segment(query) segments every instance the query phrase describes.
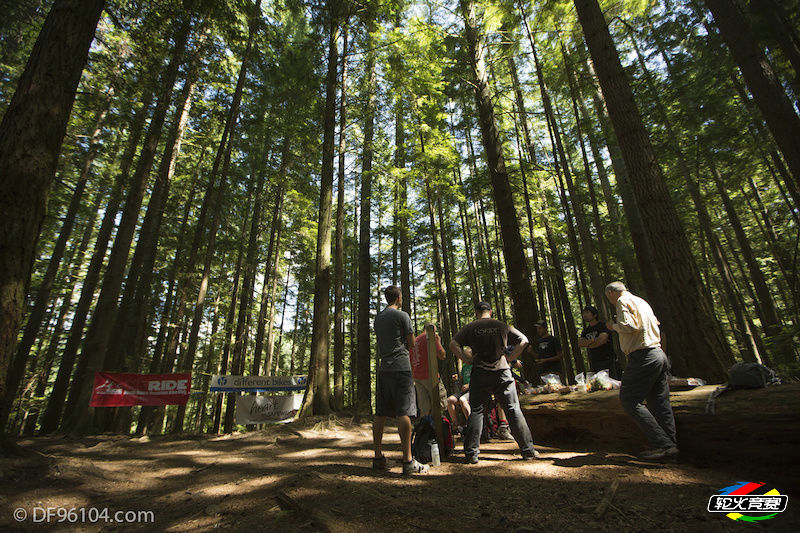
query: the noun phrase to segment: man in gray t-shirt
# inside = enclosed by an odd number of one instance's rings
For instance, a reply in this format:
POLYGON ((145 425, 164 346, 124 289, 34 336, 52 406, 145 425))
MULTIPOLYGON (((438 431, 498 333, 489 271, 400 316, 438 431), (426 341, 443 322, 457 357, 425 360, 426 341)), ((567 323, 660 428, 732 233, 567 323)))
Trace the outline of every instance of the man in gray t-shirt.
POLYGON ((409 335, 414 339, 414 332, 409 315, 403 311, 392 306, 388 306, 376 316, 374 324, 380 362, 378 372, 411 371, 409 346, 407 346, 409 335))
POLYGON ((416 399, 410 359, 410 350, 414 350, 414 332, 409 315, 401 310, 402 297, 400 289, 395 286, 390 286, 383 290, 388 306, 376 316, 374 325, 380 361, 377 374, 376 395, 376 408, 373 426, 373 436, 374 450, 373 469, 386 470, 386 459, 382 452, 382 439, 386 417, 396 417, 403 453, 403 474, 414 474, 427 471, 428 467, 419 463, 411 456, 411 437, 412 429, 410 417, 416 415, 416 399))

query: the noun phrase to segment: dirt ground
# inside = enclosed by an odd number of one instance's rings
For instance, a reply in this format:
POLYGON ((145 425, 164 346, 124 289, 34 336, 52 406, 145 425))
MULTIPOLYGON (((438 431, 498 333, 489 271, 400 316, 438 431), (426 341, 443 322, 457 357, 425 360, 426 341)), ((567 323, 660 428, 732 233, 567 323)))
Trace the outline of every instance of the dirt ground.
POLYGON ((388 428, 386 451, 390 461, 390 472, 377 475, 371 468, 371 427, 369 419, 333 418, 297 422, 260 431, 228 436, 179 436, 134 438, 109 435, 82 439, 38 438, 19 441, 21 457, 0 458, 0 531, 208 531, 218 529, 241 531, 455 531, 540 532, 551 531, 738 531, 744 528, 773 531, 800 531, 800 506, 790 501, 788 512, 761 524, 742 524, 706 511, 707 499, 719 489, 740 481, 728 473, 683 463, 665 464, 644 463, 627 454, 539 447, 543 457, 535 462, 521 462, 514 442, 483 443, 480 464, 464 465, 460 440, 455 455, 426 475, 402 477, 399 461, 399 440, 395 428, 388 428), (133 523, 91 523, 106 508, 113 520, 117 511, 152 511, 153 521, 143 522, 134 514, 118 516, 133 523), (619 488, 605 514, 598 518, 594 510, 614 480, 619 480, 619 488), (15 521, 22 508, 28 518, 15 521), (56 508, 76 508, 71 515, 56 508), (48 522, 44 508, 53 508, 48 522))

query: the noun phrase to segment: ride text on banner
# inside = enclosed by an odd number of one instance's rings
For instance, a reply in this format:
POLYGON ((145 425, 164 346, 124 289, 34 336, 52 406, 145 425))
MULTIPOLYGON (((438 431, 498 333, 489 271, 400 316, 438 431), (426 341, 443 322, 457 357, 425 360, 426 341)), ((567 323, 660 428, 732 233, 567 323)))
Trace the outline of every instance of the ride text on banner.
POLYGON ((95 375, 93 391, 90 403, 91 407, 112 407, 141 405, 148 406, 171 405, 185 405, 189 398, 191 383, 191 373, 155 374, 140 374, 109 372, 97 372, 95 375))

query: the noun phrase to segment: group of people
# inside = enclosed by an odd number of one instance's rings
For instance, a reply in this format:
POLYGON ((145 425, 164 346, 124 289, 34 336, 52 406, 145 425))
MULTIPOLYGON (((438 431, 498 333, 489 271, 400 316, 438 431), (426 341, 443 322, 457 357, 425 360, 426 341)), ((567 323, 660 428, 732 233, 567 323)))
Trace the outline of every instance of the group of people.
MULTIPOLYGON (((501 424, 501 437, 513 438, 518 444, 523 460, 533 460, 539 457, 528 425, 521 410, 512 367, 532 368, 534 364, 538 374, 561 374, 562 349, 559 339, 548 332, 545 321, 535 323, 538 337, 532 344, 524 333, 492 316, 491 304, 480 301, 476 306, 476 317, 454 335, 448 347, 462 363, 460 393, 447 398, 442 381, 429 379, 427 338, 425 333, 415 337, 410 317, 401 308, 403 295, 397 286, 389 286, 383 291, 388 306, 376 316, 374 325, 379 353, 373 438, 374 450, 373 469, 387 470, 387 460, 381 448, 386 417, 396 417, 401 442, 404 474, 426 473, 428 467, 411 456, 412 417, 431 412, 431 399, 438 397, 442 410, 446 409, 454 423, 461 409, 468 422, 463 432, 465 463, 478 463, 485 408, 492 397, 497 401, 501 424)), ((616 309, 615 321, 600 322, 597 308, 587 305, 582 313, 587 324, 577 345, 588 348, 592 370, 608 369, 611 375, 618 375, 612 340, 612 331, 617 333, 620 349, 628 357, 619 397, 623 407, 645 433, 652 447, 639 455, 644 459, 658 460, 678 454, 674 419, 669 398, 669 360, 661 348, 659 323, 647 302, 629 292, 621 281, 606 286, 605 296, 616 309)), ((434 345, 438 360, 445 360, 446 352, 437 334, 434 345)))

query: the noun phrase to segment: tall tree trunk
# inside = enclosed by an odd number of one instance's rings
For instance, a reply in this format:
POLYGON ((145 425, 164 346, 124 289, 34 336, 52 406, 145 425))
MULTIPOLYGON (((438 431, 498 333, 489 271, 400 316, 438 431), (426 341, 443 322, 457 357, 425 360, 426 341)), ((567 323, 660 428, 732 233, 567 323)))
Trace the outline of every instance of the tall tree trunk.
MULTIPOLYGON (((712 163, 711 170, 713 179, 727 215, 727 218, 733 229, 748 270, 751 279, 756 292, 757 305, 761 310, 762 327, 768 337, 774 337, 780 335, 782 327, 781 320, 770 291, 750 243, 749 239, 745 232, 737 212, 729 196, 718 169, 712 163)), ((790 344, 783 342, 775 346, 776 352, 791 360, 795 357, 790 344)))
POLYGON ((592 62, 587 54, 586 66, 594 87, 592 98, 595 110, 604 140, 610 156, 619 194, 622 199, 623 207, 635 253, 635 257, 638 267, 638 276, 632 280, 628 278, 629 286, 635 287, 640 276, 643 283, 640 292, 654 302, 661 302, 666 300, 662 280, 658 273, 652 248, 642 220, 642 215, 628 177, 628 170, 608 113, 603 93, 597 81, 597 77, 592 62))
MULTIPOLYGON (((155 264, 163 216, 182 141, 189 115, 196 79, 197 61, 195 57, 178 101, 177 112, 170 129, 154 187, 139 234, 136 247, 125 284, 125 290, 109 343, 104 369, 137 372, 146 349, 147 311, 153 296, 152 291, 155 264)), ((131 420, 131 408, 117 408, 115 418, 108 417, 105 428, 107 432, 115 429, 111 424, 115 424, 117 431, 128 433, 131 420)), ((205 149, 197 163, 195 174, 199 174, 205 153, 205 149)))
MULTIPOLYGON (((610 272, 605 241, 603 234, 597 199, 587 153, 581 117, 577 101, 578 97, 577 81, 562 40, 561 45, 563 59, 567 73, 569 91, 576 128, 576 134, 579 140, 583 169, 589 193, 589 203, 592 209, 592 215, 595 228, 595 235, 599 251, 602 276, 608 276, 610 272)), ((598 300, 597 307, 608 311, 607 303, 603 295, 595 295, 598 300)), ((570 197, 578 212, 580 202, 580 197, 570 197)), ((599 286, 604 289, 601 276, 599 286)), ((575 190, 580 190, 578 185, 575 190)), ((624 243, 624 239, 619 239, 624 243)))
MULTIPOLYGON (((353 240, 355 244, 352 248, 352 252, 350 258, 350 274, 349 278, 350 298, 350 334, 349 338, 350 352, 350 366, 351 386, 350 405, 354 410, 357 409, 357 386, 358 364, 357 335, 358 307, 359 297, 357 293, 358 287, 358 224, 359 220, 358 211, 358 204, 355 200, 358 196, 358 185, 357 180, 353 179, 353 240)), ((293 336, 293 350, 294 348, 294 334, 293 336)))
POLYGON ((757 44, 746 20, 737 9, 732 0, 706 0, 706 5, 712 13, 716 24, 740 69, 754 100, 761 111, 766 123, 783 155, 790 172, 795 187, 800 189, 800 120, 770 64, 757 44))
POLYGON ((346 25, 343 31, 343 45, 339 122, 338 170, 334 270, 334 373, 333 406, 334 410, 339 411, 344 409, 344 306, 343 302, 345 253, 344 248, 344 233, 345 215, 344 211, 345 197, 346 158, 347 82, 347 62, 348 32, 346 25))
MULTIPOLYGON (((186 248, 185 242, 188 238, 189 232, 189 220, 200 176, 196 174, 191 186, 183 211, 181 221, 181 226, 177 233, 178 237, 174 256, 167 273, 167 290, 160 318, 159 329, 149 368, 149 373, 155 373, 160 371, 169 338, 177 330, 175 326, 178 310, 175 305, 176 289, 176 282, 186 248)), ((154 411, 153 407, 145 407, 140 408, 139 421, 136 430, 137 435, 144 432, 147 422, 154 411)), ((206 194, 207 200, 213 188, 214 175, 212 175, 206 194)), ((126 421, 120 417, 117 424, 122 426, 126 421)), ((141 340, 137 339, 136 344, 141 348, 141 340)), ((145 332, 147 320, 141 332, 145 332)), ((152 299, 152 294, 144 296, 152 299)), ((142 290, 148 290, 143 285, 142 290)), ((180 314, 180 321, 184 314, 180 314)), ((142 346, 141 350, 140 354, 144 351, 142 346)), ((127 413, 123 412, 126 418, 127 413)), ((201 208, 201 213, 205 212, 201 208)))
MULTIPOLYGON (((282 216, 283 201, 276 222, 277 226, 275 236, 275 247, 274 260, 272 264, 272 270, 269 277, 271 281, 271 286, 269 299, 270 305, 267 322, 269 326, 267 337, 267 342, 265 362, 265 368, 269 369, 273 367, 273 362, 276 358, 274 341, 275 329, 272 325, 273 324, 276 307, 276 296, 278 277, 278 272, 281 259, 280 247, 283 221, 282 216)), ((281 189, 279 192, 282 198, 285 192, 281 189)), ((268 369, 267 371, 268 375, 272 375, 268 369)))
MULTIPOLYGON (((575 343, 578 335, 573 316, 565 281, 565 275, 558 251, 558 247, 546 213, 543 209, 541 216, 545 229, 546 235, 551 253, 551 259, 554 270, 553 274, 554 292, 556 293, 555 308, 558 320, 565 325, 567 334, 562 343, 568 354, 572 355, 577 371, 585 373, 586 369, 581 352, 575 343)), ((574 379, 572 363, 567 356, 566 364, 568 379, 574 379)))
POLYGON ((517 71, 516 64, 513 57, 509 56, 507 60, 512 79, 515 96, 516 110, 520 120, 515 120, 515 129, 517 145, 517 150, 520 156, 520 172, 522 177, 527 221, 529 230, 529 236, 536 283, 538 306, 541 314, 546 314, 546 306, 544 297, 545 285, 539 262, 534 233, 533 219, 528 195, 527 174, 525 168, 525 152, 520 145, 520 139, 518 123, 522 126, 525 144, 527 148, 527 164, 535 164, 535 151, 528 123, 526 110, 517 71))
MULTIPOLYGON (((256 339, 253 371, 254 375, 258 375, 263 347, 264 336, 267 335, 267 352, 264 367, 266 374, 270 376, 272 365, 272 359, 271 337, 273 329, 272 320, 275 305, 274 298, 274 288, 277 275, 277 269, 280 256, 279 248, 284 196, 284 187, 279 186, 275 194, 275 204, 273 210, 269 244, 267 254, 267 269, 265 273, 256 339), (270 286, 267 281, 271 280, 270 286), (269 285, 270 291, 266 290, 269 285)), ((288 158, 288 152, 285 153, 288 158)))
MULTIPOLYGON (((243 375, 245 367, 245 354, 248 338, 248 325, 251 309, 252 293, 253 295, 256 274, 258 238, 263 201, 262 197, 265 180, 262 175, 258 174, 252 212, 247 250, 244 262, 244 271, 237 323, 235 333, 231 374, 236 375, 243 375)), ((230 393, 226 407, 225 424, 226 433, 232 431, 235 412, 235 404, 238 394, 230 393)), ((191 348, 197 344, 193 335, 190 339, 189 351, 187 349, 187 359, 193 360, 194 353, 191 348)), ((255 166, 264 165, 260 157, 254 162, 255 166)), ((275 264, 277 265, 278 256, 276 252, 275 257, 275 264)), ((208 256, 209 263, 213 257, 208 256)), ((187 370, 191 370, 187 363, 187 370)), ((206 277, 204 272, 204 282, 206 277)), ((268 283, 265 278, 264 283, 268 283)))
POLYGON ((703 293, 699 272, 692 256, 688 241, 679 220, 627 79, 601 10, 596 0, 573 0, 598 75, 600 84, 626 164, 636 200, 644 215, 643 220, 663 283, 663 288, 668 301, 653 303, 663 322, 673 323, 674 338, 667 336, 675 374, 697 375, 713 381, 725 379, 725 361, 730 359, 730 349, 703 293))
MULTIPOLYGON (((62 305, 56 322, 46 356, 45 370, 41 372, 36 394, 37 397, 43 397, 49 377, 50 370, 55 359, 60 346, 59 341, 62 334, 65 321, 71 307, 72 299, 80 273, 84 265, 84 256, 92 236, 98 216, 98 209, 104 195, 101 191, 97 196, 90 210, 89 219, 86 224, 77 249, 71 262, 71 266, 65 280, 68 290, 63 299, 62 305)), ((25 434, 32 435, 34 431, 40 408, 36 408, 36 414, 30 415, 32 427, 26 426, 25 434)))
POLYGON ((330 270, 332 197, 334 165, 334 145, 336 118, 336 96, 338 52, 338 23, 339 17, 337 0, 329 0, 327 4, 329 32, 328 68, 326 82, 326 98, 323 119, 323 146, 315 272, 314 305, 311 354, 306 392, 300 412, 302 416, 326 414, 330 412, 329 354, 330 332, 330 319, 329 315, 331 274, 330 270))
POLYGON ((412 302, 410 272, 409 268, 410 258, 408 200, 408 178, 405 172, 406 165, 405 142, 405 127, 404 108, 401 96, 396 113, 396 126, 395 131, 396 153, 395 166, 401 170, 401 177, 398 184, 398 201, 399 223, 398 237, 400 252, 400 283, 403 302, 401 306, 402 310, 410 315, 412 302))
POLYGON ((523 195, 525 206, 529 232, 529 237, 531 249, 531 255, 534 266, 534 274, 536 278, 537 297, 540 311, 543 316, 547 316, 547 307, 544 296, 546 285, 542 272, 538 256, 535 236, 534 235, 534 223, 530 203, 527 174, 525 168, 528 163, 525 158, 524 151, 520 145, 519 130, 515 123, 515 129, 518 151, 520 155, 520 170, 523 186, 523 195))
MULTIPOLYGON (((0 310, 0 398, 5 406, 11 403, 4 398, 15 393, 15 388, 6 388, 7 372, 13 358, 27 290, 33 265, 37 240, 45 214, 48 191, 55 174, 58 157, 74 101, 77 87, 100 16, 105 4, 105 0, 56 0, 46 18, 14 94, 0 122, 0 228, 0 310)), ((8 411, 0 413, 0 435, 4 432, 8 411)))
POLYGON ((202 379, 202 384, 200 388, 200 395, 197 401, 197 410, 194 423, 195 432, 202 433, 202 429, 205 424, 207 411, 206 406, 211 376, 215 369, 216 365, 216 359, 214 346, 215 338, 218 330, 220 317, 219 308, 219 299, 217 299, 214 309, 210 336, 207 339, 204 356, 206 362, 202 379))
MULTIPOLYGON (((169 192, 189 114, 196 81, 196 59, 186 79, 177 103, 175 116, 167 137, 156 180, 139 233, 135 250, 125 283, 125 289, 109 343, 104 368, 108 370, 137 371, 141 354, 136 352, 135 345, 146 325, 144 316, 149 302, 154 267, 164 210, 169 196, 169 192)), ((199 173, 203 157, 197 163, 196 173, 199 173)))
MULTIPOLYGON (((464 201, 458 200, 459 215, 467 259, 472 301, 473 305, 475 305, 482 300, 481 295, 481 289, 478 278, 471 232, 468 209, 464 201)), ((460 165, 456 165, 454 172, 455 181, 454 186, 466 196, 461 175, 460 165)))
POLYGON ((175 84, 191 30, 191 16, 187 14, 178 25, 174 38, 175 42, 169 62, 160 81, 160 91, 157 102, 133 176, 121 219, 114 242, 98 300, 83 346, 67 404, 69 416, 65 420, 63 426, 65 430, 77 433, 90 431, 93 423, 91 418, 94 412, 89 403, 93 388, 94 373, 102 369, 117 310, 122 281, 140 211, 141 206, 175 84))
POLYGON ((281 321, 279 327, 278 339, 276 344, 273 369, 267 369, 268 375, 279 375, 282 364, 282 346, 284 331, 287 304, 290 293, 290 282, 292 270, 292 265, 288 264, 286 269, 287 273, 284 285, 282 309, 281 314, 281 321))
POLYGON ((502 144, 496 124, 483 57, 483 48, 480 44, 474 2, 461 0, 460 4, 465 21, 465 30, 475 86, 476 101, 479 114, 484 147, 487 155, 488 164, 502 237, 504 255, 515 322, 519 329, 532 335, 535 330, 533 323, 540 318, 530 281, 530 274, 525 255, 512 193, 504 161, 502 144))
POLYGON ((775 0, 749 0, 750 9, 761 13, 770 31, 774 33, 770 36, 775 38, 783 55, 790 64, 794 72, 794 78, 790 80, 794 89, 796 98, 800 97, 800 36, 796 27, 792 23, 791 19, 782 2, 775 0))
POLYGON ((76 358, 91 305, 94 301, 96 288, 99 281, 108 246, 119 209, 123 190, 127 184, 129 171, 135 155, 153 97, 151 92, 145 99, 144 103, 131 122, 130 132, 126 147, 120 160, 120 171, 114 181, 95 242, 93 254, 83 281, 80 298, 73 315, 68 338, 62 353, 58 371, 41 424, 40 432, 44 434, 51 433, 58 428, 76 358))
POLYGON ((553 148, 553 157, 556 174, 560 185, 559 190, 562 207, 565 213, 567 229, 570 245, 576 263, 585 300, 588 304, 591 299, 588 293, 588 286, 585 280, 584 271, 588 271, 593 294, 599 308, 604 308, 602 303, 604 288, 600 277, 594 262, 593 251, 594 246, 585 221, 582 209, 582 200, 573 184, 570 166, 563 147, 561 128, 558 123, 538 56, 535 40, 531 40, 532 53, 540 90, 548 124, 548 130, 553 148), (575 199, 573 203, 574 209, 570 209, 570 204, 565 193, 565 188, 562 182, 562 176, 566 179, 567 189, 570 194, 570 198, 575 199), (579 244, 575 231, 577 226, 581 239, 579 244))
MULTIPOLYGON (((105 98, 96 118, 94 130, 90 138, 89 148, 79 177, 77 181, 58 236, 53 248, 46 272, 39 285, 33 307, 30 312, 21 338, 18 344, 15 358, 8 374, 7 383, 8 390, 16 391, 19 387, 30 352, 42 324, 46 309, 50 301, 51 290, 56 277, 80 207, 85 200, 83 196, 93 163, 98 151, 100 136, 111 102, 111 93, 105 98)), ((0 397, 3 404, 0 408, 0 420, 6 421, 13 399, 13 394, 7 394, 5 398, 0 397)))
MULTIPOLYGON (((226 315, 223 336, 223 350, 219 373, 224 376, 228 373, 230 358, 230 350, 233 339, 238 295, 239 291, 240 268, 243 255, 243 246, 240 245, 237 253, 237 257, 229 307, 226 315)), ((214 405, 214 414, 211 433, 217 434, 220 430, 222 417, 223 399, 225 395, 217 393, 214 405)))
MULTIPOLYGON (((366 70, 368 78, 365 90, 367 103, 364 131, 364 145, 362 159, 360 202, 359 250, 358 259, 358 299, 357 351, 358 357, 357 380, 357 411, 365 413, 371 412, 371 336, 370 317, 371 273, 370 245, 371 227, 372 173, 374 123, 376 99, 375 90, 376 73, 374 52, 368 52, 366 70)), ((375 311, 380 311, 380 305, 375 311)))
MULTIPOLYGON (((754 342, 753 336, 732 288, 734 283, 731 272, 723 260, 722 249, 718 238, 712 227, 712 223, 698 186, 691 178, 687 178, 687 184, 700 221, 701 231, 706 234, 713 260, 721 279, 724 295, 734 315, 735 324, 734 326, 744 342, 740 347, 742 357, 745 361, 756 362, 761 362, 759 351, 754 342)), ((733 360, 728 362, 732 364, 733 360)))

